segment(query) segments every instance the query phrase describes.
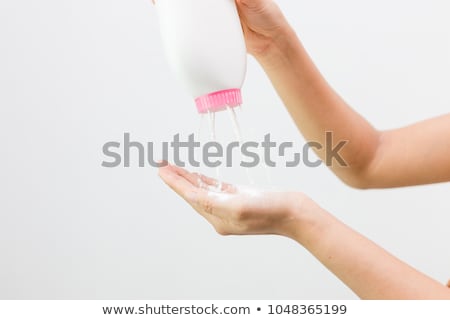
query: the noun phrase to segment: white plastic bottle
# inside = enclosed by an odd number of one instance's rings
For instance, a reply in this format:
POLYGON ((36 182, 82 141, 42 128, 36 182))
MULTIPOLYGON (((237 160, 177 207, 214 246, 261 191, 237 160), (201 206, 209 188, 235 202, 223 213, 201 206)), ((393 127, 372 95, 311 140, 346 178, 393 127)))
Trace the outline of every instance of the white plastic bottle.
POLYGON ((234 107, 242 104, 241 88, 245 78, 247 61, 246 47, 236 5, 234 0, 156 0, 156 5, 159 17, 161 32, 169 64, 177 76, 187 88, 195 100, 198 112, 203 113, 219 111, 230 107, 234 107))

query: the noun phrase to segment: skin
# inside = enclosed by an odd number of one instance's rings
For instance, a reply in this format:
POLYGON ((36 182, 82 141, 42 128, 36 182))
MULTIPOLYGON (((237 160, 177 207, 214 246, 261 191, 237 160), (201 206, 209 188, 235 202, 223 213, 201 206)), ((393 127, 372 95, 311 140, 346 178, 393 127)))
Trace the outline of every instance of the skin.
MULTIPOLYGON (((340 153, 349 167, 343 167, 336 164, 329 167, 342 181, 353 187, 362 189, 399 187, 450 181, 450 114, 395 130, 378 131, 356 112, 333 90, 320 73, 308 55, 297 36, 272 0, 242 0, 237 1, 249 53, 253 55, 264 69, 274 86, 299 130, 308 141, 316 141, 325 146, 325 132, 333 132, 334 141, 349 141, 340 153)), ((325 161, 325 153, 317 151, 318 156, 325 161)))
POLYGON ((308 250, 325 266, 338 277, 362 299, 450 299, 450 290, 446 287, 402 262, 372 242, 339 221, 300 192, 275 192, 257 191, 222 183, 222 190, 217 190, 218 182, 213 179, 189 172, 174 166, 168 165, 160 168, 159 174, 163 181, 185 200, 212 225, 220 235, 253 235, 270 234, 283 236, 293 239, 308 250))
MULTIPOLYGON (((295 33, 273 0, 236 0, 248 50, 261 65, 272 82, 299 130, 307 140, 325 144, 325 132, 332 131, 335 141, 347 140, 347 144, 340 154, 349 166, 345 167, 334 164, 329 167, 342 181, 355 188, 387 188, 444 182, 450 181, 450 114, 402 128, 388 131, 378 131, 348 105, 329 85, 315 66, 295 33)), ((222 235, 240 235, 273 234, 289 237, 303 246, 359 296, 364 299, 450 299, 450 289, 409 266, 388 253, 332 216, 300 192, 269 192, 245 189, 227 184, 220 190, 216 190, 217 182, 213 179, 194 174, 173 166, 168 165, 160 169, 159 174, 163 181, 182 197, 222 235)), ((317 155, 325 161, 325 154, 318 150, 317 155)))

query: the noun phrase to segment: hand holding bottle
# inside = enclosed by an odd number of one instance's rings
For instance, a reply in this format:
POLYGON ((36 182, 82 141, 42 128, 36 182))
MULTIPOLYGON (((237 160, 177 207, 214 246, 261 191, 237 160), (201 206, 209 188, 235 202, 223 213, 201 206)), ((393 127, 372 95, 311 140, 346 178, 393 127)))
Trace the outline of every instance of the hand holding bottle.
POLYGON ((236 1, 245 37, 248 52, 257 58, 263 56, 279 39, 283 38, 290 28, 288 23, 275 1, 271 0, 238 0, 236 1))

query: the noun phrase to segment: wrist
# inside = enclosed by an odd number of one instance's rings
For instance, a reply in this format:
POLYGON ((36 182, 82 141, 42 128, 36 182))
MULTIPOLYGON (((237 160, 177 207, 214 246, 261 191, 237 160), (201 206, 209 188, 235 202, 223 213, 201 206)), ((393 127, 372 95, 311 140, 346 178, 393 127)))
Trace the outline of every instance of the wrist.
POLYGON ((308 246, 308 243, 315 241, 319 241, 325 231, 329 221, 329 214, 315 203, 314 201, 302 193, 293 193, 289 202, 288 209, 288 218, 283 229, 283 235, 297 242, 306 247, 308 246))

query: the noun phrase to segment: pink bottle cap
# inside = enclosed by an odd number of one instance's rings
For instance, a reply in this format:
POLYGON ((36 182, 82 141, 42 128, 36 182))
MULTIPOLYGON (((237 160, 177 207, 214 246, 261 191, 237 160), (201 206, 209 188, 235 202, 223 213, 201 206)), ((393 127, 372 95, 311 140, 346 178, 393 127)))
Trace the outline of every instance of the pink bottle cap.
POLYGON ((233 108, 242 104, 242 97, 240 89, 231 89, 227 90, 224 90, 212 93, 199 97, 195 100, 198 112, 201 113, 214 112, 223 110, 229 107, 233 108))

